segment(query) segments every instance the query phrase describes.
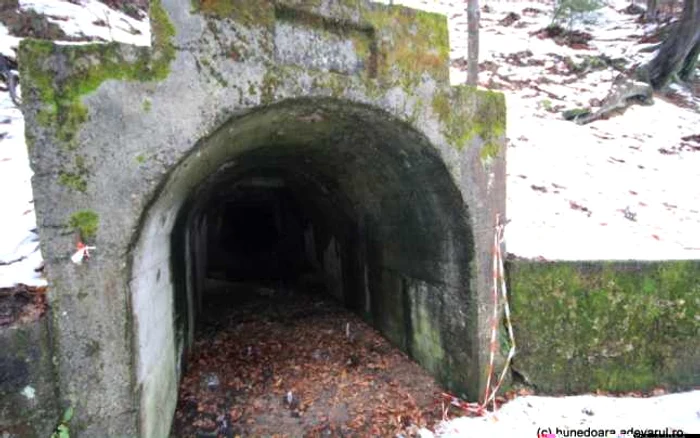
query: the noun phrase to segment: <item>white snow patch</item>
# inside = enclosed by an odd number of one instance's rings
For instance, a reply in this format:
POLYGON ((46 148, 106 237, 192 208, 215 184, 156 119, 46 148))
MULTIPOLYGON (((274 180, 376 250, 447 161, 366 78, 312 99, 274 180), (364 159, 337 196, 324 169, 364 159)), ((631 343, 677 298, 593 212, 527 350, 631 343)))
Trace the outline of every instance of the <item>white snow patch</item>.
POLYGON ((16 57, 16 50, 19 44, 20 38, 15 37, 10 35, 8 29, 0 22, 0 54, 1 54, 7 57, 14 58, 16 57))
POLYGON ((31 172, 24 135, 24 121, 20 110, 14 106, 7 92, 2 92, 0 96, 0 155, 0 203, 2 210, 0 217, 0 288, 11 287, 19 283, 31 286, 43 286, 47 282, 34 270, 42 264, 42 257, 38 247, 38 237, 35 232, 36 224, 31 183, 31 172))
POLYGON ((78 5, 64 0, 20 0, 20 10, 33 10, 46 16, 50 22, 57 24, 68 36, 79 38, 97 38, 103 41, 112 41, 141 46, 151 46, 150 22, 144 12, 142 20, 136 20, 119 11, 116 11, 96 0, 80 0, 78 5))
POLYGON ((517 398, 505 404, 497 413, 482 417, 461 417, 440 424, 436 429, 435 436, 443 438, 495 437, 535 437, 540 430, 547 429, 556 436, 562 436, 564 430, 583 431, 589 429, 614 431, 606 435, 584 435, 586 436, 633 436, 632 433, 622 435, 622 431, 632 429, 681 430, 685 433, 700 433, 700 391, 687 392, 646 398, 623 397, 611 397, 588 395, 560 397, 527 396, 517 398))
POLYGON ((31 400, 35 398, 35 392, 36 392, 34 388, 28 385, 22 390, 21 394, 26 397, 26 398, 31 400))
POLYGON ((513 220, 507 229, 508 251, 523 257, 565 260, 628 259, 700 259, 700 215, 697 204, 700 194, 700 151, 673 149, 681 144, 681 137, 700 133, 700 115, 660 100, 650 107, 632 107, 622 116, 584 126, 540 115, 542 111, 534 107, 533 100, 514 97, 507 99, 509 116, 508 131, 511 142, 508 152, 508 216, 513 220))

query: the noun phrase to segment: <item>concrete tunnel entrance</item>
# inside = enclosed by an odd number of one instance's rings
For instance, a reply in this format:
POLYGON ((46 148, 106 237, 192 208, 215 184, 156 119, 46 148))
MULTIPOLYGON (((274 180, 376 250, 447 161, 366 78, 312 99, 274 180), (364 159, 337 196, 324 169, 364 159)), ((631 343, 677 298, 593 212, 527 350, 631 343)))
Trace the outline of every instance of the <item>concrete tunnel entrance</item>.
POLYGON ((209 136, 201 140, 169 176, 143 217, 140 235, 134 246, 132 293, 136 337, 135 346, 142 430, 148 437, 168 429, 177 398, 177 383, 182 375, 197 324, 218 301, 236 297, 212 293, 217 282, 253 282, 283 286, 310 279, 362 317, 450 389, 473 395, 478 383, 476 349, 476 315, 471 278, 473 246, 467 208, 442 159, 426 138, 404 123, 375 108, 351 102, 327 99, 296 99, 233 116, 209 136))

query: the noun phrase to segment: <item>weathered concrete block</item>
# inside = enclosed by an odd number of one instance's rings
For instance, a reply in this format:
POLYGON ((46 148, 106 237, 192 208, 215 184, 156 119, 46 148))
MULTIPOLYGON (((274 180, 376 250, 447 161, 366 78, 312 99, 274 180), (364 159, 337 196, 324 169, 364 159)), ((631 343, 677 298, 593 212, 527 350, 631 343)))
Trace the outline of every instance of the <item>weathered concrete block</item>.
POLYGON ((335 255, 320 263, 348 305, 362 313, 453 390, 477 398, 484 384, 490 324, 490 253, 495 215, 505 209, 505 101, 501 94, 449 85, 447 22, 445 16, 352 0, 199 2, 164 0, 152 2, 153 49, 143 49, 113 44, 70 47, 25 39, 20 47, 26 122, 38 224, 50 287, 59 393, 76 408, 71 431, 86 436, 166 436, 176 401, 182 359, 190 344, 199 309, 207 218, 216 215, 216 196, 247 177, 275 176, 296 192, 314 225, 312 253, 323 255, 332 241, 335 255), (91 259, 79 267, 69 262, 76 236, 97 247, 91 259))
POLYGON ((630 262, 544 262, 511 260, 508 267, 510 279, 514 328, 518 350, 513 366, 543 393, 576 393, 593 392, 598 389, 617 392, 650 389, 660 386, 675 390, 693 388, 700 384, 700 274, 700 261, 630 262))
POLYGON ((12 437, 48 437, 60 418, 54 373, 48 316, 44 316, 38 319, 27 322, 20 322, 0 328, 0 435, 12 437))

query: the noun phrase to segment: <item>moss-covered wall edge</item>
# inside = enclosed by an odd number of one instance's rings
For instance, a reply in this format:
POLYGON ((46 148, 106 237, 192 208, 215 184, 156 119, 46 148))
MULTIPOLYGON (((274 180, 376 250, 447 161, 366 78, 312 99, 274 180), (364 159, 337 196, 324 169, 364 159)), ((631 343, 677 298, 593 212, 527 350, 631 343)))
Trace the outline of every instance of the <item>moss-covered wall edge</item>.
POLYGON ((658 387, 676 390, 700 386, 700 261, 618 262, 540 262, 512 258, 506 263, 514 329, 518 347, 513 367, 541 393, 581 393, 601 390, 620 392, 636 390, 643 391, 658 387))

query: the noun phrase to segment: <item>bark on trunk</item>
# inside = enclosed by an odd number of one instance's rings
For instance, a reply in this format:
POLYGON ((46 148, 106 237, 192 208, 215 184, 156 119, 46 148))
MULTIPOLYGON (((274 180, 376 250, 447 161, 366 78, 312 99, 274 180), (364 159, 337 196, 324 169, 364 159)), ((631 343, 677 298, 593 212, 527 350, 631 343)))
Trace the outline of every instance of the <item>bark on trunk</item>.
POLYGON ((656 91, 663 88, 675 74, 685 68, 698 57, 696 52, 693 60, 689 59, 700 42, 700 0, 685 0, 682 17, 672 32, 662 45, 657 55, 647 66, 645 70, 648 75, 648 80, 656 91))
POLYGON ((656 21, 658 17, 658 0, 647 0, 646 5, 646 11, 643 18, 647 21, 656 21))
POLYGON ((479 55, 479 9, 478 0, 468 0, 467 5, 468 31, 468 59, 467 84, 476 86, 478 83, 478 73, 479 69, 478 65, 479 55))
POLYGON ((692 80, 695 70, 697 66, 698 58, 700 55, 700 40, 698 40, 693 48, 689 53, 684 62, 680 70, 678 75, 681 80, 688 82, 692 80))
POLYGON ((0 54, 0 83, 3 82, 6 84, 6 90, 0 87, 0 90, 9 92, 12 101, 18 108, 21 104, 20 99, 17 93, 17 87, 19 83, 19 79, 16 71, 18 68, 17 62, 0 54))

